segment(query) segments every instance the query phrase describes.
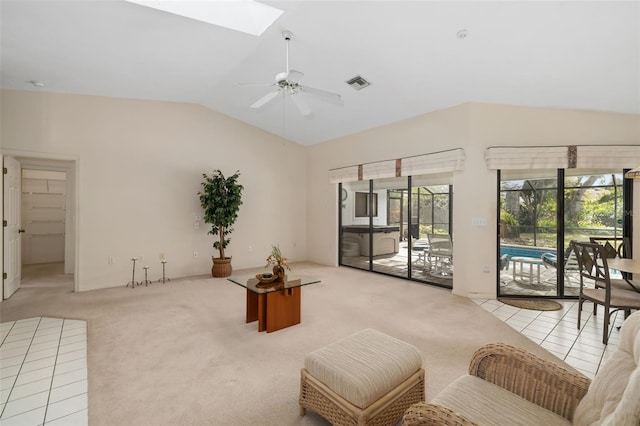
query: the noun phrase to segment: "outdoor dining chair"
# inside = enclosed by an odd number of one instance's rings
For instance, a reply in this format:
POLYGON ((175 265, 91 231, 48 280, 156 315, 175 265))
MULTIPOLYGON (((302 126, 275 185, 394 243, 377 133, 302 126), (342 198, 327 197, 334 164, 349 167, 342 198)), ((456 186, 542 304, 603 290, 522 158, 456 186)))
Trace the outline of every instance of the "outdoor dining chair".
POLYGON ((640 293, 625 289, 613 286, 607 263, 607 256, 604 246, 596 243, 574 242, 573 246, 580 270, 580 284, 577 326, 580 330, 582 306, 585 301, 590 301, 597 305, 603 305, 604 311, 603 343, 608 344, 609 327, 611 320, 611 315, 619 310, 624 311, 626 319, 631 310, 640 309, 640 293))

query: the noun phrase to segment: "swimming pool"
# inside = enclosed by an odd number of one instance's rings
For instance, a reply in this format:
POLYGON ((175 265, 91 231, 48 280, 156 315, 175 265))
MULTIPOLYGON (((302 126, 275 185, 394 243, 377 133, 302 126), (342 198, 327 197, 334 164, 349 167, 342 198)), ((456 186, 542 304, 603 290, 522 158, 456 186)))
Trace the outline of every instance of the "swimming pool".
POLYGON ((523 257, 540 258, 543 253, 549 253, 556 254, 556 248, 540 247, 529 246, 513 245, 500 245, 500 257, 506 254, 510 257, 523 257))

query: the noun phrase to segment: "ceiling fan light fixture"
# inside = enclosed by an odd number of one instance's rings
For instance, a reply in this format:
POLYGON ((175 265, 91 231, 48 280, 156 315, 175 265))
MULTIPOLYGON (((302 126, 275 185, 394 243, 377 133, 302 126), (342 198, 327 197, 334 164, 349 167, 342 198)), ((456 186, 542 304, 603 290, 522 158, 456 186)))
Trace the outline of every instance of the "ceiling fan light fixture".
POLYGON ((253 86, 274 86, 276 88, 251 105, 252 109, 259 109, 274 99, 281 93, 283 96, 283 100, 287 97, 291 99, 304 117, 310 117, 314 115, 304 99, 300 97, 303 93, 322 101, 341 106, 343 102, 340 94, 330 92, 308 86, 301 81, 304 76, 302 72, 290 69, 289 64, 289 43, 293 36, 292 31, 284 30, 282 35, 286 43, 286 71, 276 74, 275 79, 275 83, 271 84, 247 84, 253 86))
POLYGON ((371 83, 363 77, 359 75, 356 76, 346 81, 347 84, 356 90, 360 90, 370 85, 371 83))

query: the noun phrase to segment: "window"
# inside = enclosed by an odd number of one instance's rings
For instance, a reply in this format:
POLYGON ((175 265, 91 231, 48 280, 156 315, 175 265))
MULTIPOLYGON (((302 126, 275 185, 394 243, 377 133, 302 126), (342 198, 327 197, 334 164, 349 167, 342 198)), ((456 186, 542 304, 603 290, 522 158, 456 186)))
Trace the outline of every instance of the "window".
MULTIPOLYGON (((355 192, 355 217, 370 217, 370 212, 369 208, 370 206, 370 194, 362 192, 355 192)), ((374 192, 373 197, 373 217, 378 217, 378 194, 374 192)))

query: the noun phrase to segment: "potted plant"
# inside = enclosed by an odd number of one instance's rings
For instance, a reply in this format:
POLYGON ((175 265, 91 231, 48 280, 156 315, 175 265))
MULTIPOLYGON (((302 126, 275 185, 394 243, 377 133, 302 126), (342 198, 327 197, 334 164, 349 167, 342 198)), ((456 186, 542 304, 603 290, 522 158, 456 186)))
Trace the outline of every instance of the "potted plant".
POLYGON ((278 245, 272 245, 272 249, 271 253, 266 260, 267 264, 265 266, 273 265, 272 269, 275 276, 280 280, 284 279, 285 273, 285 267, 287 270, 291 270, 290 266, 288 265, 287 258, 283 257, 278 245))
POLYGON ((198 193, 202 207, 204 210, 203 221, 211 225, 211 229, 208 234, 217 235, 218 239, 213 243, 213 247, 219 251, 219 258, 212 256, 213 265, 211 273, 213 277, 226 277, 232 274, 231 257, 225 257, 225 249, 231 241, 228 236, 233 230, 232 226, 237 218, 242 196, 243 186, 238 183, 239 171, 226 178, 221 171, 216 169, 209 176, 203 173, 202 191, 198 193))

